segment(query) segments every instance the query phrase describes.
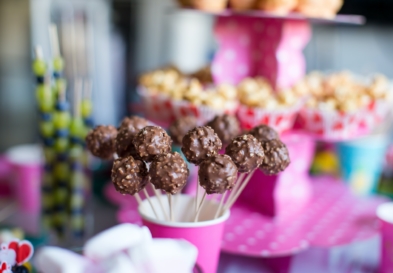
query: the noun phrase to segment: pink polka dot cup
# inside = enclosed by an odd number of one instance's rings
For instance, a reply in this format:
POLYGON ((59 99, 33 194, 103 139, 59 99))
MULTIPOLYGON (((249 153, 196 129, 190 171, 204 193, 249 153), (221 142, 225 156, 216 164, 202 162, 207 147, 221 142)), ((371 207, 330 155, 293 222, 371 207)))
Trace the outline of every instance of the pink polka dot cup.
MULTIPOLYGON (((150 230, 154 238, 163 238, 184 239, 195 245, 198 249, 198 254, 197 263, 204 273, 215 273, 217 269, 222 239, 225 223, 230 214, 228 211, 215 220, 214 217, 219 205, 216 201, 206 200, 199 217, 199 222, 193 222, 195 206, 194 197, 187 195, 178 195, 173 197, 174 201, 174 222, 164 220, 165 216, 156 197, 150 198, 155 208, 158 215, 158 219, 156 218, 152 209, 147 200, 143 201, 138 210, 142 218, 143 225, 147 226, 150 230)), ((169 213, 169 207, 166 201, 164 206, 167 216, 169 213)))

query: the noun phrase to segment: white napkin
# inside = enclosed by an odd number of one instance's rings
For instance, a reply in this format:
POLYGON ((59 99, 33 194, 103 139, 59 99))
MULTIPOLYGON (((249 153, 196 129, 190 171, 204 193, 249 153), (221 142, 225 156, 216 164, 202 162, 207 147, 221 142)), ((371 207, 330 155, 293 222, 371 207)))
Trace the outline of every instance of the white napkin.
POLYGON ((68 250, 55 247, 45 247, 38 251, 35 260, 39 272, 46 273, 157 273, 191 273, 196 262, 197 256, 197 248, 190 243, 183 240, 161 239, 152 239, 151 233, 147 228, 129 224, 123 224, 107 230, 90 239, 86 244, 84 248, 84 256, 76 254, 68 250))
POLYGON ((94 261, 101 261, 109 257, 118 252, 129 249, 129 248, 153 240, 150 231, 145 227, 140 227, 135 225, 129 224, 121 224, 100 233, 87 241, 84 247, 84 256, 94 261))
POLYGON ((149 243, 132 248, 128 252, 130 257, 138 272, 149 273, 181 273, 192 272, 194 266, 196 262, 198 251, 196 247, 190 243, 183 240, 161 239, 155 239, 149 243))
POLYGON ((68 250, 56 247, 44 247, 39 250, 35 256, 35 262, 38 272, 49 273, 86 273, 86 268, 92 267, 92 263, 87 259, 81 255, 75 253, 68 250))

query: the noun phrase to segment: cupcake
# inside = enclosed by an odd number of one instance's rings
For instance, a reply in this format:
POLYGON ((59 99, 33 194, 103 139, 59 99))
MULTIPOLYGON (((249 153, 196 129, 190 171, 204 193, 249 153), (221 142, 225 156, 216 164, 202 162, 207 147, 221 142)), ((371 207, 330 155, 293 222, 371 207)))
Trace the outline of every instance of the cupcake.
POLYGON ((241 11, 244 10, 249 10, 255 8, 255 3, 256 5, 257 0, 229 0, 229 4, 232 9, 235 10, 241 11))
POLYGON ((256 4, 257 9, 259 9, 277 14, 281 15, 285 15, 287 14, 294 9, 295 9, 298 3, 298 0, 258 0, 256 4))
POLYGON ((201 10, 211 12, 219 12, 223 10, 227 7, 228 1, 229 0, 192 0, 192 7, 201 10))
POLYGON ((329 19, 334 18, 338 11, 339 11, 343 4, 343 0, 298 0, 298 5, 297 3, 296 11, 300 12, 306 16, 311 17, 327 18, 329 19))

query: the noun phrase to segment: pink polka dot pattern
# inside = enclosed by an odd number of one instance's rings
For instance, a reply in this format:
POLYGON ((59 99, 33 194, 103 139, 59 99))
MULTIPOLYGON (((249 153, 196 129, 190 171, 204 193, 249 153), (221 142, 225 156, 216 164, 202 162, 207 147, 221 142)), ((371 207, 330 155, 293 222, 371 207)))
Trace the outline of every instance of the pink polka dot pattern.
POLYGON ((219 49, 213 61, 213 77, 216 83, 227 83, 236 84, 247 76, 263 76, 270 80, 274 86, 285 88, 291 86, 305 75, 305 60, 302 51, 310 37, 310 28, 307 20, 296 20, 269 18, 246 17, 238 15, 234 15, 229 17, 218 17, 215 29, 215 35, 219 43, 219 49))
MULTIPOLYGON (((367 239, 378 234, 379 227, 375 212, 377 206, 386 200, 378 198, 363 199, 353 196, 341 181, 337 181, 331 178, 324 177, 313 179, 313 196, 310 205, 300 211, 292 210, 291 206, 288 206, 286 212, 277 217, 271 218, 257 212, 251 207, 238 203, 231 209, 231 216, 226 225, 221 249, 226 252, 249 256, 268 257, 287 255, 293 254, 306 249, 311 246, 330 247, 347 244, 367 239)), ((120 208, 117 216, 119 221, 141 224, 136 205, 131 203, 120 208)))

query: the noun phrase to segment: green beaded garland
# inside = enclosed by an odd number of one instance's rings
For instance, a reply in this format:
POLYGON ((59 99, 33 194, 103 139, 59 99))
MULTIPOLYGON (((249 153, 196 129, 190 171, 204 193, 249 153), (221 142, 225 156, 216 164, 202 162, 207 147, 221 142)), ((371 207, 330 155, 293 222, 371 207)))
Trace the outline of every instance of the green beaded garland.
POLYGON ((52 163, 55 159, 56 155, 55 151, 51 148, 44 148, 43 153, 44 153, 45 161, 48 163, 52 163))
POLYGON ((55 178, 63 181, 68 179, 70 170, 69 167, 70 166, 66 163, 59 163, 55 164, 53 172, 55 178))
POLYGON ((44 60, 38 59, 36 60, 34 60, 32 66, 33 71, 36 76, 43 76, 45 75, 47 70, 47 66, 44 60))
POLYGON ((40 122, 39 127, 40 125, 40 132, 43 137, 50 137, 54 136, 55 130, 54 125, 51 121, 47 121, 45 122, 40 122))
POLYGON ((92 111, 93 107, 92 102, 89 100, 82 100, 81 105, 81 113, 83 118, 86 118, 91 116, 92 115, 92 111))
POLYGON ((85 128, 84 123, 82 118, 73 118, 71 122, 70 129, 70 135, 77 138, 83 138, 85 133, 85 128))
POLYGON ((69 127, 71 120, 71 116, 69 112, 58 112, 58 111, 54 113, 53 120, 54 125, 56 129, 64 129, 69 127))
POLYGON ((62 59, 59 55, 58 57, 55 57, 53 61, 53 67, 54 71, 59 72, 63 71, 64 69, 64 62, 63 57, 62 59))
POLYGON ((69 146, 69 142, 68 138, 59 138, 55 140, 55 144, 54 147, 56 152, 61 153, 67 151, 67 150, 69 146))

